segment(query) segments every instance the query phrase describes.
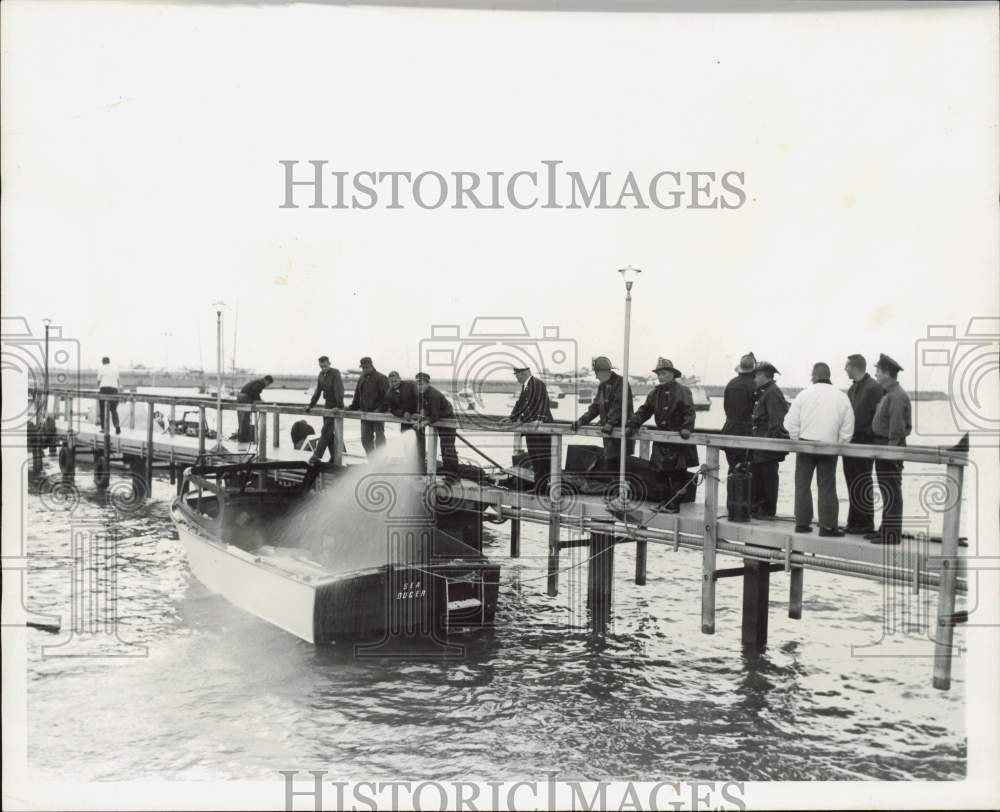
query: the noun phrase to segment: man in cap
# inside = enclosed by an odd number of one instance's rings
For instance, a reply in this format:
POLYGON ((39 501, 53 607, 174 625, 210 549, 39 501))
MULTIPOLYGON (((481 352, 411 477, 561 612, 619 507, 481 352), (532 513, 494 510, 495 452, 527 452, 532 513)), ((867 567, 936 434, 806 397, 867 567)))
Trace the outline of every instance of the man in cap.
MULTIPOLYGON (((368 412, 380 411, 389 387, 388 379, 374 368, 372 359, 366 356, 360 359, 361 374, 355 386, 354 395, 348 410, 368 412)), ((361 420, 361 439, 366 455, 370 456, 375 449, 385 444, 384 425, 381 421, 361 420)))
MULTIPOLYGON (((902 368, 895 360, 884 354, 880 354, 876 367, 876 379, 885 392, 876 408, 872 423, 873 442, 877 445, 905 447, 907 435, 912 431, 910 398, 900 386, 897 377, 902 368)), ((902 494, 901 477, 903 466, 902 461, 875 459, 875 470, 882 503, 882 519, 880 529, 864 536, 875 544, 900 544, 902 532, 902 494)))
MULTIPOLYGON (((677 381, 682 374, 669 359, 660 357, 654 370, 660 383, 650 391, 645 400, 628 423, 630 433, 643 424, 650 416, 654 417, 655 426, 659 429, 679 432, 682 439, 688 439, 695 425, 695 411, 690 389, 677 381)), ((654 442, 649 463, 664 475, 668 496, 671 500, 666 507, 667 512, 678 513, 680 508, 678 494, 684 490, 690 477, 686 469, 699 463, 697 446, 674 443, 654 442)))
MULTIPOLYGON (((237 403, 251 403, 261 402, 263 390, 273 382, 273 378, 270 374, 253 380, 243 386, 237 396, 237 403)), ((251 428, 251 410, 238 412, 238 442, 245 443, 251 442, 253 434, 251 428)))
MULTIPOLYGON (((587 411, 570 426, 574 432, 582 425, 588 425, 595 417, 599 417, 602 434, 609 435, 621 425, 623 380, 614 370, 608 357, 600 356, 593 360, 592 366, 599 383, 596 394, 587 411)), ((618 468, 620 461, 620 441, 609 436, 603 438, 603 470, 612 471, 618 468)), ((634 415, 631 387, 628 385, 627 394, 626 418, 631 419, 634 415)), ((626 446, 626 455, 632 455, 636 441, 629 439, 626 446)))
MULTIPOLYGON (((453 419, 455 415, 452 405, 442 393, 430 384, 430 376, 426 373, 421 372, 416 375, 416 387, 418 395, 418 411, 421 416, 417 422, 418 431, 428 424, 434 426, 440 419, 453 419)), ((447 471, 456 471, 458 466, 458 458, 455 441, 457 432, 455 428, 441 426, 436 428, 441 450, 443 469, 447 471)))
MULTIPOLYGON (((553 419, 546 384, 532 375, 529 366, 514 366, 513 371, 522 388, 518 399, 509 417, 502 420, 502 424, 541 422, 551 423, 553 419)), ((535 491, 541 493, 547 492, 551 469, 551 440, 549 435, 526 433, 525 436, 528 452, 535 478, 535 491)))
MULTIPOLYGON (((344 392, 343 381, 339 370, 332 367, 328 356, 324 355, 318 358, 320 371, 317 377, 317 384, 309 404, 306 408, 306 412, 310 411, 317 403, 322 394, 324 398, 324 407, 328 409, 344 409, 344 392)), ((320 437, 315 450, 308 463, 313 464, 320 462, 329 447, 331 459, 334 457, 333 442, 341 442, 341 438, 335 437, 335 417, 324 417, 320 437)))
MULTIPOLYGON (((877 405, 884 393, 883 389, 866 371, 867 363, 864 355, 852 354, 847 359, 845 370, 852 382, 847 394, 854 412, 854 431, 851 444, 873 444, 872 422, 877 405)), ((850 534, 865 535, 874 531, 873 459, 843 456, 843 466, 850 506, 845 531, 850 534)))
MULTIPOLYGON (((728 382, 724 390, 723 401, 726 420, 722 429, 723 434, 735 436, 751 436, 753 427, 752 419, 755 397, 756 385, 754 381, 754 368, 756 364, 756 358, 752 352, 741 357, 739 365, 734 369, 738 374, 728 382)), ((730 470, 739 464, 748 462, 749 452, 745 450, 727 450, 726 455, 730 470)))
MULTIPOLYGON (((793 440, 804 440, 825 443, 848 443, 854 433, 854 417, 850 402, 845 394, 832 386, 830 368, 825 362, 814 363, 811 375, 812 385, 801 390, 793 401, 783 421, 784 427, 793 440)), ((836 455, 797 451, 796 455, 795 474, 795 506, 796 532, 807 533, 812 531, 813 505, 811 489, 814 471, 817 479, 818 495, 819 535, 825 537, 842 537, 846 534, 838 526, 839 505, 836 489, 836 455)))
MULTIPOLYGON (((754 368, 754 379, 756 386, 756 400, 752 416, 753 437, 789 439, 783 425, 783 421, 788 408, 784 395, 774 380, 774 375, 781 373, 770 362, 761 361, 754 368)), ((754 517, 764 519, 775 518, 779 485, 778 464, 787 457, 787 452, 762 450, 752 450, 751 455, 752 476, 751 485, 751 499, 754 517)))

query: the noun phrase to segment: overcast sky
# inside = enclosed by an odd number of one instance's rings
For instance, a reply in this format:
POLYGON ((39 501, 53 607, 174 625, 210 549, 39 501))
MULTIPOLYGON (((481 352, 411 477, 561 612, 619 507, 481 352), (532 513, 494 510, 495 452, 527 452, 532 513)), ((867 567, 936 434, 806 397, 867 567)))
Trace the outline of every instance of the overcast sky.
POLYGON ((522 316, 533 334, 552 324, 576 344, 580 364, 600 353, 622 362, 623 287, 615 270, 628 262, 644 270, 634 290, 632 369, 646 372, 660 354, 711 383, 725 382, 742 352, 773 361, 789 386, 806 383, 812 362, 826 359, 839 372, 846 353, 890 354, 912 369, 916 343, 930 324, 966 324, 971 316, 997 314, 997 7, 986 5, 824 13, 627 15, 440 11, 318 6, 227 6, 8 2, 3 3, 3 313, 28 317, 39 329, 44 316, 79 340, 85 366, 111 354, 121 364, 214 366, 214 300, 226 301, 229 351, 238 310, 237 364, 261 371, 311 371, 321 351, 345 368, 370 353, 380 368, 415 372, 432 324, 469 324, 476 315, 522 316), (629 170, 646 179, 660 171, 743 171, 747 203, 732 210, 385 210, 283 209, 283 160, 327 160, 332 170, 538 171, 547 158, 586 175, 606 169, 616 191, 629 170))

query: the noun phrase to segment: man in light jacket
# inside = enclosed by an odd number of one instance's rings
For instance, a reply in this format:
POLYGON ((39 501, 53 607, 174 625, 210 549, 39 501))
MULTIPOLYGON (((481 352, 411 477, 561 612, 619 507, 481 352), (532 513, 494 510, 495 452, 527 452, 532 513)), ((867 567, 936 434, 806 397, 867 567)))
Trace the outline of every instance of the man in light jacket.
MULTIPOLYGON (((850 443, 854 432, 854 413, 847 395, 831 385, 829 365, 821 362, 814 365, 811 378, 812 384, 797 395, 784 418, 784 426, 792 440, 805 440, 823 443, 850 443)), ((839 504, 836 489, 836 455, 816 454, 801 451, 796 453, 795 482, 795 508, 796 532, 810 533, 813 514, 812 481, 815 470, 818 488, 819 536, 840 538, 846 534, 838 527, 839 504)))

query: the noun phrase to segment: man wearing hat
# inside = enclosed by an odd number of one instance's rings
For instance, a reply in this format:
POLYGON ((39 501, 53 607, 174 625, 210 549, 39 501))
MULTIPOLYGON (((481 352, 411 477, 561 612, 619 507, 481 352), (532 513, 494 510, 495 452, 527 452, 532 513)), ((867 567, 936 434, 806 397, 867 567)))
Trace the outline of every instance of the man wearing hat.
MULTIPOLYGON (((338 369, 332 367, 329 357, 324 355, 318 358, 320 369, 317 379, 317 385, 305 412, 309 412, 317 403, 321 395, 324 397, 324 406, 328 409, 344 409, 344 391, 342 378, 338 369)), ((313 464, 321 461, 325 452, 329 448, 332 459, 334 453, 333 442, 342 442, 342 438, 335 437, 335 417, 324 417, 320 438, 314 452, 311 456, 309 462, 313 464)))
MULTIPOLYGON (((847 394, 853 410, 855 423, 851 444, 873 444, 872 422, 877 405, 884 393, 883 388, 866 372, 867 362, 863 355, 853 354, 847 357, 845 371, 852 382, 847 394)), ((843 466, 850 506, 845 531, 850 534, 865 535, 874 531, 873 459, 843 456, 843 466)))
MULTIPOLYGON (((454 419, 455 415, 452 405, 442 393, 430 384, 430 377, 427 373, 421 372, 416 375, 415 383, 418 395, 418 410, 421 416, 415 425, 420 433, 425 425, 433 425, 440 419, 454 419)), ((456 471, 458 466, 458 458, 455 441, 457 432, 454 427, 436 427, 444 470, 456 471)))
MULTIPOLYGON (((751 419, 754 437, 789 439, 782 423, 789 407, 783 393, 774 381, 774 375, 781 373, 770 362, 761 361, 754 368, 754 380, 757 387, 755 404, 751 419)), ((775 518, 779 486, 778 464, 787 457, 787 452, 760 450, 752 450, 751 455, 752 474, 751 489, 751 499, 754 517, 764 519, 775 518)))
MULTIPOLYGON (((419 397, 415 383, 411 381, 404 381, 398 371, 392 369, 387 376, 389 388, 378 410, 388 412, 395 416, 409 420, 418 413, 418 401, 419 397)), ((422 469, 426 466, 424 438, 423 432, 417 431, 416 436, 419 462, 422 469)), ((408 423, 402 423, 400 427, 400 434, 414 430, 414 426, 408 423)))
MULTIPOLYGON (((752 352, 741 357, 739 365, 734 369, 738 374, 727 383, 723 397, 724 411, 726 419, 722 429, 723 434, 735 436, 751 436, 753 428, 752 417, 755 399, 756 385, 754 381, 754 368, 756 364, 756 358, 752 352)), ((730 470, 738 464, 748 462, 749 454, 747 450, 727 450, 726 455, 730 470)))
MULTIPOLYGON (((360 359, 361 374, 355 386, 354 396, 348 410, 368 412, 381 411, 386 396, 389 390, 388 379, 374 368, 372 359, 366 356, 360 359)), ((361 439, 366 455, 370 456, 375 449, 385 444, 384 425, 381 421, 361 420, 361 439)))
MULTIPOLYGON (((895 360, 884 354, 880 354, 876 367, 876 378, 885 393, 877 405, 872 421, 873 442, 877 445, 906 446, 906 438, 912 431, 910 398, 899 385, 897 377, 902 368, 895 360)), ((901 477, 903 466, 902 461, 875 459, 875 470, 882 503, 882 520, 880 529, 864 536, 875 544, 900 544, 902 531, 902 496, 901 477)))
MULTIPOLYGON (((660 357, 654 370, 660 383, 649 392, 645 400, 627 424, 631 432, 653 415, 657 429, 679 432, 682 438, 688 439, 695 425, 695 411, 690 389, 677 381, 683 375, 668 359, 660 357)), ((654 442, 649 463, 664 474, 668 498, 672 499, 666 507, 667 512, 678 513, 680 501, 677 496, 686 486, 689 479, 688 468, 700 464, 696 446, 674 443, 654 442)))
MULTIPOLYGON (((546 422, 550 424, 553 420, 548 393, 544 382, 531 375, 530 367, 514 365, 513 372, 523 388, 509 418, 504 418, 503 424, 515 423, 546 422)), ((535 479, 535 492, 547 492, 551 469, 551 440, 548 434, 524 434, 535 479)))
MULTIPOLYGON (((588 409, 571 427, 574 432, 582 425, 588 425, 595 417, 599 417, 602 433, 609 435, 621 425, 623 380, 614 370, 608 357, 600 356, 593 360, 592 366, 599 383, 596 394, 588 409)), ((603 440, 603 457, 602 466, 605 471, 617 470, 620 459, 620 441, 606 435, 603 440)), ((631 387, 628 386, 626 419, 631 419, 634 415, 631 387)), ((626 443, 626 455, 632 455, 634 451, 635 441, 630 439, 626 443)))

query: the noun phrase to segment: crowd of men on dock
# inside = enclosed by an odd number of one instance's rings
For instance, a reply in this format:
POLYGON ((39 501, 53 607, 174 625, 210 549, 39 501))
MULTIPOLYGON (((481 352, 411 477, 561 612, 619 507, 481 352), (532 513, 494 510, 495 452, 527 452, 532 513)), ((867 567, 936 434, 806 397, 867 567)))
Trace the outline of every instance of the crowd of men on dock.
MULTIPOLYGON (((726 421, 721 432, 726 435, 846 443, 904 446, 911 429, 910 400, 896 379, 902 367, 888 355, 880 354, 873 379, 862 354, 849 355, 844 370, 853 383, 846 394, 832 386, 830 366, 821 362, 813 365, 812 382, 789 404, 775 380, 777 367, 750 354, 743 356, 723 394, 726 421)), ((830 537, 859 534, 878 544, 899 544, 902 510, 901 461, 844 456, 843 465, 850 506, 846 528, 840 528, 836 478, 837 456, 798 451, 795 468, 795 532, 812 532, 813 515, 812 480, 817 480, 819 535, 830 537), (881 528, 875 529, 873 466, 883 506, 881 528)), ((651 418, 657 430, 675 431, 686 441, 695 427, 695 411, 691 390, 680 381, 682 373, 668 358, 660 357, 654 369, 658 382, 637 410, 633 408, 633 394, 606 356, 598 356, 591 364, 599 385, 589 408, 570 426, 574 431, 597 420, 605 437, 598 469, 609 474, 619 468, 622 442, 610 435, 622 425, 622 413, 625 408, 626 456, 634 454, 634 432, 651 418)), ((376 370, 371 357, 364 357, 349 410, 390 413, 408 421, 400 430, 415 430, 421 462, 424 458, 424 427, 455 416, 451 404, 423 371, 407 382, 394 370, 386 376, 376 370)), ((788 455, 785 451, 727 449, 730 476, 749 476, 751 518, 768 519, 776 516, 779 487, 779 463, 788 455)), ((662 478, 669 497, 661 508, 674 513, 699 461, 696 444, 653 442, 648 463, 662 478)), ((504 425, 553 422, 546 385, 526 366, 512 367, 522 390, 504 425)), ((344 409, 344 381, 327 356, 322 356, 316 385, 307 412, 323 399, 325 409, 344 409)), ((536 492, 547 490, 551 471, 550 436, 527 431, 525 436, 536 492)), ((454 471, 458 466, 454 427, 437 426, 444 471, 454 471)), ((361 420, 361 440, 367 455, 386 443, 383 422, 361 420)), ((322 431, 310 462, 320 462, 336 439, 334 418, 325 416, 322 431)), ((271 375, 246 384, 238 397, 242 402, 257 402, 271 375)), ((241 414, 241 440, 249 429, 249 413, 241 414)))

